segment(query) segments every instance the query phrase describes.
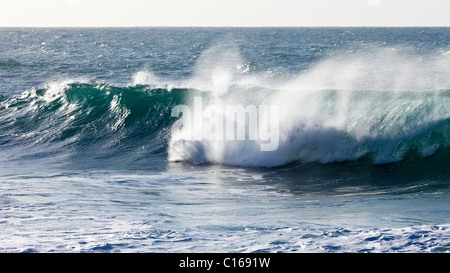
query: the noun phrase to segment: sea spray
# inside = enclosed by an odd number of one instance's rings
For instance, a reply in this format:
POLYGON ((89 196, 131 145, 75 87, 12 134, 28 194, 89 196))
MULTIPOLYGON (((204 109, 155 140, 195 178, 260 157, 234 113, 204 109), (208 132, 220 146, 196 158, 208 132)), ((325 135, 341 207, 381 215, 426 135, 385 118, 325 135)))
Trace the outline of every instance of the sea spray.
MULTIPOLYGON (((235 147, 236 143, 230 141, 221 143, 221 149, 210 149, 218 146, 207 139, 194 144, 189 142, 189 137, 184 139, 175 133, 171 139, 178 139, 176 144, 173 140, 169 146, 170 159, 190 161, 196 163, 210 162, 237 165, 274 167, 296 161, 328 163, 359 159, 369 155, 375 164, 395 162, 401 161, 409 152, 414 151, 423 156, 430 156, 441 147, 448 147, 448 125, 450 114, 448 108, 450 83, 445 69, 450 66, 448 58, 444 59, 433 56, 423 56, 417 61, 418 56, 412 53, 402 53, 389 49, 372 49, 367 52, 348 54, 323 60, 295 79, 282 83, 273 83, 271 90, 256 84, 250 87, 239 85, 248 75, 244 73, 229 73, 243 61, 237 52, 231 52, 232 62, 206 62, 210 71, 228 71, 224 77, 217 74, 208 74, 211 78, 218 77, 228 81, 221 81, 221 86, 209 85, 207 91, 213 98, 210 104, 231 103, 245 105, 262 103, 279 107, 279 145, 268 154, 254 148, 254 143, 244 142, 235 147)), ((212 58, 211 51, 207 51, 201 63, 212 58)), ((208 69, 198 65, 199 70, 206 73, 208 69)), ((193 120, 200 120, 204 117, 198 116, 193 120)), ((226 60, 223 56, 219 55, 219 60, 226 60)), ((218 55, 216 47, 212 52, 218 55)), ((223 50, 224 54, 230 54, 227 50, 223 50)))

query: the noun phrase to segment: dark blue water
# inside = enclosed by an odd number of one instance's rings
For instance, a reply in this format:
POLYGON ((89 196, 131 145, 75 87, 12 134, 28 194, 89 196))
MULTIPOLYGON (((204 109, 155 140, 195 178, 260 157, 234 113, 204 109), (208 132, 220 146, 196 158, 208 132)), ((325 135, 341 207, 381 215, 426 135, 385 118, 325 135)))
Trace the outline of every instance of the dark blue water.
MULTIPOLYGON (((1 28, 0 37, 0 251, 5 252, 448 252, 450 248, 450 107, 450 28, 79 28, 1 28), (178 105, 190 105, 200 97, 206 105, 275 105, 279 107, 279 129, 277 150, 263 151, 252 141, 195 141, 171 130, 176 119, 171 110, 178 105)), ((206 119, 215 122, 219 120, 215 114, 206 119)))

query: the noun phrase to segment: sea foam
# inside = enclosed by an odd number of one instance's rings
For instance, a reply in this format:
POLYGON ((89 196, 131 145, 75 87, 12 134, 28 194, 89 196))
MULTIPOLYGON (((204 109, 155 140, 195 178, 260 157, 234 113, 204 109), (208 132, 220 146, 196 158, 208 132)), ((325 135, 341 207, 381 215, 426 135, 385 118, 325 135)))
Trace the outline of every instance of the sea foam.
MULTIPOLYGON (((279 131, 280 146, 274 151, 261 151, 256 141, 227 141, 191 140, 179 135, 173 135, 169 145, 169 159, 175 161, 190 161, 196 163, 216 163, 249 166, 280 166, 294 161, 327 163, 354 160, 370 155, 375 164, 395 162, 401 161, 412 149, 422 156, 431 156, 441 147, 447 147, 449 143, 448 127, 450 114, 448 110, 450 83, 448 72, 450 68, 450 57, 440 54, 418 55, 408 49, 384 48, 362 50, 355 53, 346 53, 321 60, 295 78, 288 81, 276 80, 269 81, 261 74, 247 74, 238 69, 244 62, 236 48, 214 47, 203 54, 200 58, 193 76, 188 82, 188 86, 207 91, 211 98, 210 103, 217 105, 235 104, 244 105, 276 105, 280 108, 279 131)), ((224 118, 221 114, 203 117, 203 119, 224 118)))

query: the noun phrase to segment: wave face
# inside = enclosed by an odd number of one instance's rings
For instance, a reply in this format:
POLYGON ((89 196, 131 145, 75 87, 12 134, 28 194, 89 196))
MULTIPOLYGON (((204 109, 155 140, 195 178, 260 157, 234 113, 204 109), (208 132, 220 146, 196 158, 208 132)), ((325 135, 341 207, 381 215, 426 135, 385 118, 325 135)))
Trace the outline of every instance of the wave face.
MULTIPOLYGON (((450 56, 444 52, 440 54, 417 55, 413 52, 390 49, 373 49, 327 57, 296 76, 286 77, 255 70, 242 56, 238 48, 232 44, 223 44, 206 50, 199 58, 190 78, 176 81, 162 78, 147 70, 136 72, 130 85, 120 86, 83 80, 53 81, 40 88, 27 91, 12 97, 0 97, 0 143, 9 158, 63 156, 82 156, 90 158, 116 158, 131 160, 160 156, 167 157, 169 161, 187 161, 195 164, 214 163, 243 166, 275 167, 295 162, 305 163, 314 162, 327 163, 349 161, 368 158, 375 164, 399 162, 408 158, 433 156, 439 150, 446 150, 450 144, 450 76, 450 56), (175 105, 192 105, 192 100, 202 97, 206 106, 246 105, 261 105, 278 106, 279 112, 278 149, 271 151, 261 151, 260 140, 194 140, 178 132, 170 132, 176 119, 170 115, 175 105)), ((220 120, 227 122, 228 117, 221 112, 202 119, 214 122, 220 120)))
POLYGON ((150 153, 160 153, 164 148, 167 136, 167 129, 171 123, 170 110, 173 106, 181 102, 183 90, 169 90, 157 88, 153 89, 147 86, 117 87, 104 84, 85 83, 78 81, 51 82, 43 88, 25 92, 13 98, 3 98, 0 104, 0 112, 2 116, 0 124, 0 142, 11 158, 29 157, 34 158, 59 155, 83 156, 93 158, 111 157, 134 158, 144 151, 150 153))

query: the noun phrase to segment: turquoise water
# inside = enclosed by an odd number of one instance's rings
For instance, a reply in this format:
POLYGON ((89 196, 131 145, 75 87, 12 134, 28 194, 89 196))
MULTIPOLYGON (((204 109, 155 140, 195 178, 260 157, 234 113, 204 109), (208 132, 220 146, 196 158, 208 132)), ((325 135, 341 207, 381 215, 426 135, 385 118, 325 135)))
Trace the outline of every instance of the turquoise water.
POLYGON ((448 252, 450 247, 449 173, 450 125, 450 28, 135 28, 53 29, 1 28, 0 36, 0 248, 2 252, 448 252), (176 119, 170 114, 175 105, 189 105, 200 96, 206 104, 279 105, 279 146, 275 151, 262 151, 252 141, 193 141, 170 131, 176 119))

